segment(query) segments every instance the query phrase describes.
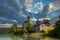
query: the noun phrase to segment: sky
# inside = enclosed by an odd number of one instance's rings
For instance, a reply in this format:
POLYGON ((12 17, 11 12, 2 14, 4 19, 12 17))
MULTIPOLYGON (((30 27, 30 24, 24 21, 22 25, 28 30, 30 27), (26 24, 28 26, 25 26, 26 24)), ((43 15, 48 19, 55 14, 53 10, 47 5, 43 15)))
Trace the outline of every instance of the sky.
POLYGON ((51 20, 51 19, 55 20, 52 18, 54 18, 60 15, 60 0, 0 0, 0 24, 7 24, 5 23, 12 24, 17 23, 18 24, 22 24, 22 22, 27 20, 27 16, 31 16, 33 18, 31 19, 33 23, 35 21, 38 19, 41 20, 47 19, 51 20))

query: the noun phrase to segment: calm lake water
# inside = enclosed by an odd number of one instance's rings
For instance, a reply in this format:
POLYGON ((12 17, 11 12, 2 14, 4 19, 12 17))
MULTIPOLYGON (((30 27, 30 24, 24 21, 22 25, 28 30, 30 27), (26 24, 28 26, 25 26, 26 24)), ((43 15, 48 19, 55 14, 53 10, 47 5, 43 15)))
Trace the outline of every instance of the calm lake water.
POLYGON ((53 38, 45 37, 41 37, 37 38, 29 37, 30 36, 26 37, 22 36, 18 35, 20 36, 13 35, 9 35, 5 34, 4 36, 4 34, 0 34, 0 40, 60 40, 60 39, 53 38))

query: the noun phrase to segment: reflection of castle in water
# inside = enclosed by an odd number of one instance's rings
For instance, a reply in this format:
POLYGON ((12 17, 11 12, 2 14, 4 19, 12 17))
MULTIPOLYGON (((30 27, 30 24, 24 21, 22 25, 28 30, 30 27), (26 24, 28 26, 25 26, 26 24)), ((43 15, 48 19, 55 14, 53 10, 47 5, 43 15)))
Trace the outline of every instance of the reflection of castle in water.
POLYGON ((59 40, 59 39, 47 37, 40 37, 42 36, 35 38, 37 37, 28 37, 30 36, 26 37, 22 40, 59 40))
MULTIPOLYGON (((41 30, 46 30, 47 31, 49 29, 54 29, 54 24, 49 23, 45 23, 45 19, 44 21, 40 21, 38 20, 37 20, 35 25, 34 23, 34 26, 33 31, 38 32, 43 31, 41 30)), ((29 20, 32 24, 31 19, 31 18, 32 17, 28 16, 28 20, 23 22, 23 28, 26 29, 27 25, 28 27, 27 23, 29 20)))
POLYGON ((25 37, 21 35, 16 36, 18 35, 11 35, 10 38, 11 36, 11 40, 58 40, 58 39, 47 37, 31 37, 29 36, 25 37))

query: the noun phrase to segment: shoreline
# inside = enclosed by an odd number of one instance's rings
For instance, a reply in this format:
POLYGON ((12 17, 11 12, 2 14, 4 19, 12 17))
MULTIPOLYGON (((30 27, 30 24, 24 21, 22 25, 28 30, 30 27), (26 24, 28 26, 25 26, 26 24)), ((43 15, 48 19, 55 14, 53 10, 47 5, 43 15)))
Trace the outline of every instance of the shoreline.
POLYGON ((29 37, 27 36, 31 37, 40 38, 41 37, 46 37, 44 35, 46 34, 44 33, 34 32, 36 33, 30 33, 32 34, 26 33, 22 35, 25 37, 29 37))

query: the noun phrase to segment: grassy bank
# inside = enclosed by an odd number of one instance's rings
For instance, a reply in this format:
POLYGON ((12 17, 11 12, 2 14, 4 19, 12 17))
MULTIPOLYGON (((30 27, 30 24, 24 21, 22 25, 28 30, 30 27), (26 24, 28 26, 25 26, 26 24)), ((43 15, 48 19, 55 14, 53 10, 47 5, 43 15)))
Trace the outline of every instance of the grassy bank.
POLYGON ((27 33, 23 34, 24 36, 25 37, 29 37, 27 36, 31 37, 34 37, 39 38, 45 35, 44 33, 36 32, 34 33, 30 33, 32 34, 27 33))

